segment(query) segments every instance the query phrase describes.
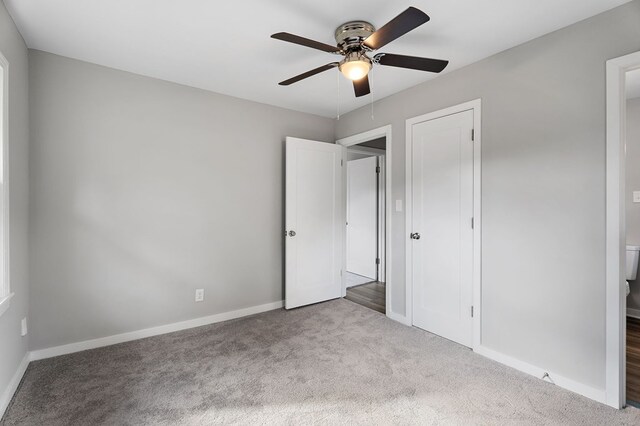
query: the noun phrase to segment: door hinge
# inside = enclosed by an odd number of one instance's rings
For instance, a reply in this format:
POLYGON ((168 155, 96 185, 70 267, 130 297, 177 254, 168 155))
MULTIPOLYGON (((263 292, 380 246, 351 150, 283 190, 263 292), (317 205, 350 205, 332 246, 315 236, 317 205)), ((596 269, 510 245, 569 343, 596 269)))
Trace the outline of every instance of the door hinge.
POLYGON ((375 262, 377 266, 378 265, 380 264, 380 258, 376 258, 375 262))
POLYGON ((381 171, 381 170, 380 166, 376 166, 376 173, 378 173, 378 175, 381 171))
POLYGON ((474 306, 471 306, 471 316, 473 319, 474 315, 474 306))
POLYGON ((475 141, 475 129, 472 129, 471 132, 471 140, 474 141, 475 141))
POLYGON ((471 229, 474 229, 474 217, 472 217, 471 220, 471 229))
POLYGON ((341 158, 341 167, 343 167, 343 161, 341 158))

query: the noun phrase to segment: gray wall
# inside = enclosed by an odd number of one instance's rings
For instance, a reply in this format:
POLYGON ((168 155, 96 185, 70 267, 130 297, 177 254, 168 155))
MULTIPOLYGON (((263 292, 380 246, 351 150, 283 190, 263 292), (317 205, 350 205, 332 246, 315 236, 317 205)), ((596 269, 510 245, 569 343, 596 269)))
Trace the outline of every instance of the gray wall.
POLYGON ((9 155, 10 212, 10 274, 11 291, 16 294, 11 301, 11 306, 0 318, 0 396, 3 393, 27 351, 27 337, 20 337, 20 320, 28 315, 28 263, 27 259, 28 247, 28 138, 28 57, 26 45, 5 8, 4 3, 0 1, 0 50, 9 62, 9 155))
MULTIPOLYGON (((640 245, 640 203, 633 203, 633 191, 640 191, 640 98, 627 100, 627 138, 626 143, 627 147, 626 168, 626 215, 627 237, 627 244, 634 245, 640 245)), ((630 283, 631 292, 627 299, 627 307, 633 309, 640 310, 640 279, 630 283)))
MULTIPOLYGON (((391 123, 393 127, 393 199, 404 199, 405 119, 476 98, 483 99, 483 344, 492 349, 600 389, 604 388, 604 226, 605 60, 640 50, 640 1, 635 2, 535 40, 375 103, 375 122, 371 121, 367 107, 342 116, 335 129, 332 120, 236 99, 35 51, 30 52, 31 122, 31 348, 36 349, 89 339, 280 300, 282 296, 283 137, 288 135, 330 141, 391 123), (194 288, 206 288, 206 301, 197 305, 193 301, 194 288)), ((404 314, 404 256, 405 238, 404 213, 393 213, 393 312, 404 314)), ((14 289, 27 279, 19 252, 27 248, 16 234, 26 229, 26 191, 17 191, 12 207, 16 249, 14 289)), ((26 184, 26 107, 20 96, 14 96, 25 125, 12 127, 23 144, 11 152, 16 164, 12 183, 26 184)), ((16 297, 11 314, 0 319, 0 343, 6 333, 16 334, 18 320, 27 305, 16 297)), ((22 43, 15 54, 27 66, 22 43)), ((26 81, 14 90, 26 94, 26 81)), ((7 26, 1 22, 3 44, 7 26)), ((20 39, 12 28, 9 38, 20 39)))
POLYGON ((283 300, 283 241, 284 137, 289 136, 328 141, 334 141, 333 120, 233 98, 40 52, 30 50, 31 175, 32 273, 31 300, 32 326, 30 348, 40 349, 283 300), (194 289, 205 288, 205 303, 194 303, 194 289))
MULTIPOLYGON (((392 200, 404 199, 405 162, 405 119, 482 97, 482 210, 483 218, 482 241, 482 342, 486 347, 599 389, 605 386, 605 60, 640 50, 640 2, 634 2, 555 32, 377 102, 374 106, 375 121, 371 122, 369 106, 342 116, 337 123, 337 137, 341 138, 391 123, 393 128, 392 200)), ((393 212, 393 278, 392 311, 405 314, 405 238, 410 230, 405 229, 404 213, 393 212)))

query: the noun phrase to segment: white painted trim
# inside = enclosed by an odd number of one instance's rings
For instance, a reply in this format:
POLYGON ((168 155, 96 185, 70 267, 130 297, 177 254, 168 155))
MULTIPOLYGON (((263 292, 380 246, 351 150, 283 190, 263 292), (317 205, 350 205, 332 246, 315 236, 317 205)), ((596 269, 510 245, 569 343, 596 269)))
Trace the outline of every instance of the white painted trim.
POLYGON ((405 240, 405 319, 412 327, 413 323, 413 280, 412 255, 412 246, 410 236, 412 232, 413 222, 412 217, 412 128, 408 119, 405 124, 405 200, 404 208, 405 216, 405 232, 403 237, 405 240))
POLYGON ((387 175, 386 170, 386 154, 381 154, 378 158, 378 167, 380 167, 380 173, 378 178, 378 182, 382 181, 384 184, 378 186, 378 225, 377 229, 378 235, 378 242, 377 251, 380 258, 380 262, 377 266, 377 276, 379 281, 386 280, 386 268, 387 260, 385 255, 386 251, 386 207, 387 203, 386 184, 387 175))
POLYGON ((239 318, 264 312, 282 308, 284 305, 284 301, 270 303, 237 310, 189 320, 155 327, 110 336, 101 338, 78 342, 60 346, 31 351, 31 360, 38 360, 111 345, 159 335, 206 325, 239 318))
POLYGON ((626 358, 625 347, 626 341, 625 316, 626 312, 625 255, 626 236, 625 215, 625 151, 624 147, 626 114, 625 77, 626 72, 640 67, 640 51, 625 56, 609 60, 606 64, 606 276, 606 302, 605 306, 606 318, 606 404, 616 408, 623 408, 626 403, 626 358))
MULTIPOLYGON (((390 125, 386 125, 347 137, 337 140, 336 143, 341 145, 347 147, 376 139, 383 137, 389 138, 391 134, 392 126, 390 125)), ((389 141, 387 138, 386 143, 385 151, 388 152, 389 150, 389 141)))
POLYGON ((479 347, 482 343, 481 339, 482 333, 481 321, 482 315, 482 299, 481 295, 482 289, 482 184, 482 174, 481 170, 482 164, 482 128, 481 105, 481 99, 477 99, 474 104, 474 193, 474 238, 473 236, 474 254, 473 272, 474 282, 473 288, 474 320, 473 347, 479 347))
POLYGON ((9 382, 7 386, 0 397, 0 419, 2 418, 17 389, 28 366, 30 361, 30 354, 26 353, 20 363, 16 371, 9 382))
MULTIPOLYGON (((377 228, 378 238, 377 250, 378 254, 383 253, 380 257, 380 262, 377 266, 376 273, 379 281, 385 282, 386 278, 386 257, 384 254, 386 251, 386 205, 387 201, 386 193, 386 159, 385 150, 365 147, 359 147, 355 148, 349 147, 346 153, 355 153, 378 157, 377 163, 380 168, 379 181, 384 182, 385 184, 379 186, 377 195, 378 199, 378 224, 377 228)), ((346 297, 346 280, 342 279, 342 297, 346 297)), ((346 189, 348 184, 348 170, 345 168, 343 176, 346 189)), ((347 250, 345 241, 345 263, 342 268, 346 271, 346 262, 347 250)), ((348 197, 345 197, 345 209, 348 210, 348 197)), ((344 191, 348 194, 348 189, 344 191)))
MULTIPOLYGON (((408 317, 406 315, 402 315, 392 312, 387 312, 387 317, 388 317, 393 320, 401 323, 408 326, 412 326, 412 324, 408 317)), ((388 302, 386 306, 389 306, 388 302)))
MULTIPOLYGON (((379 186, 377 195, 378 197, 378 224, 377 231, 379 236, 378 241, 377 252, 382 254, 380 257, 380 264, 377 265, 376 272, 379 281, 385 281, 386 277, 386 257, 384 254, 386 251, 386 234, 385 230, 386 226, 386 184, 379 186)), ((386 151, 381 149, 353 145, 353 146, 346 148, 347 154, 344 156, 348 164, 348 154, 355 153, 378 157, 377 163, 380 168, 379 181, 386 182, 386 151)), ((347 188, 348 184, 348 168, 343 169, 343 180, 345 183, 345 194, 344 201, 345 211, 348 210, 347 188)), ((347 272, 346 261, 347 256, 346 237, 345 232, 345 244, 344 246, 345 254, 343 270, 347 272)), ((346 297, 346 279, 342 278, 342 297, 346 297)), ((348 222, 345 215, 345 223, 348 222)))
POLYGON ((342 258, 341 277, 341 297, 346 297, 346 283, 347 261, 347 237, 346 233, 347 213, 347 209, 348 201, 347 196, 348 172, 347 174, 348 165, 346 164, 348 157, 348 148, 343 146, 342 151, 343 164, 342 171, 342 182, 343 182, 341 198, 342 206, 342 216, 343 232, 341 233, 342 243, 341 241, 343 254, 342 258))
POLYGON ((282 308, 285 301, 280 301, 237 310, 194 319, 135 331, 116 335, 49 348, 31 351, 25 354, 17 370, 4 391, 0 397, 0 417, 1 419, 15 393, 30 362, 43 359, 126 342, 173 332, 230 320, 282 308))
POLYGON ((384 156, 385 154, 385 150, 378 149, 374 148, 365 147, 361 147, 357 146, 359 147, 350 147, 346 150, 350 153, 368 154, 371 156, 384 156))
POLYGON ((640 319, 640 310, 638 309, 627 308, 626 311, 626 315, 633 318, 640 319))
POLYGON ((481 257, 482 253, 481 246, 482 227, 481 206, 481 148, 482 144, 481 113, 481 99, 476 99, 471 101, 412 118, 406 120, 405 171, 405 204, 406 244, 405 257, 406 273, 405 277, 406 287, 406 319, 411 325, 413 321, 412 302, 413 295, 412 268, 412 245, 409 236, 412 226, 412 126, 419 123, 466 111, 473 110, 474 130, 474 180, 473 187, 474 197, 473 264, 473 303, 474 307, 473 330, 473 349, 480 347, 482 342, 481 329, 482 308, 481 303, 481 257))
POLYGON ((7 296, 0 298, 0 315, 1 317, 3 313, 7 311, 10 306, 10 301, 14 295, 14 293, 9 293, 7 296))
POLYGON ((602 403, 606 403, 606 395, 605 390, 592 387, 575 381, 555 373, 503 354, 485 347, 481 346, 474 348, 474 352, 515 369, 541 379, 578 394, 602 403), (543 379, 547 373, 550 379, 543 379))
POLYGON ((3 102, 2 108, 1 127, 2 133, 0 143, 2 151, 2 178, 3 188, 2 193, 3 197, 2 212, 3 242, 2 253, 3 269, 4 273, 0 285, 0 298, 11 294, 10 275, 10 203, 9 154, 9 94, 10 65, 6 57, 0 53, 0 68, 2 68, 2 95, 0 100, 3 102))
MULTIPOLYGON (((391 278, 392 262, 391 236, 392 228, 392 174, 392 125, 387 125, 337 140, 335 143, 347 147, 382 137, 386 137, 385 162, 385 195, 386 201, 385 222, 385 260, 386 316, 396 321, 406 324, 406 321, 401 320, 402 316, 392 312, 392 290, 393 282, 391 278)), ((344 263, 343 270, 346 268, 346 244, 345 247, 344 263)), ((345 245, 346 243, 346 227, 343 233, 345 245)), ((343 289, 345 288, 344 275, 343 276, 343 289)))

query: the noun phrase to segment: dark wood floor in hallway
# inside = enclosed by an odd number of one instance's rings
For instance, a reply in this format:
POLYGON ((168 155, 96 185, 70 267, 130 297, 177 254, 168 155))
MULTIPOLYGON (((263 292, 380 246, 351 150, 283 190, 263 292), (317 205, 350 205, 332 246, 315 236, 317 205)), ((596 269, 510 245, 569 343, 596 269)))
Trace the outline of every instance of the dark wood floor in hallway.
POLYGON ((637 405, 640 401, 640 319, 629 317, 627 317, 627 326, 626 351, 627 361, 626 370, 627 388, 626 395, 628 401, 633 401, 637 405))
POLYGON ((386 313, 386 288, 385 283, 377 282, 373 282, 364 284, 353 287, 347 289, 346 299, 384 314, 386 313))

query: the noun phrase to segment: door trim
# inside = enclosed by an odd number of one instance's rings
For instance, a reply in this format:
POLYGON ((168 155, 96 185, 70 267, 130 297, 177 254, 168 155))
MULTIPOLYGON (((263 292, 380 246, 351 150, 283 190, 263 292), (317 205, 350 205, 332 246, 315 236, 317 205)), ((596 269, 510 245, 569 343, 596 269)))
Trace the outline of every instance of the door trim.
POLYGON ((406 268, 405 272, 406 290, 406 315, 409 325, 413 325, 413 305, 412 254, 412 245, 409 236, 413 225, 411 212, 412 208, 412 147, 413 143, 412 126, 419 123, 470 110, 473 111, 474 130, 473 191, 473 211, 474 217, 473 240, 473 302, 474 312, 472 321, 473 327, 472 349, 475 350, 481 346, 481 318, 482 314, 481 299, 481 231, 482 227, 481 208, 481 143, 482 139, 481 124, 481 98, 412 118, 406 120, 405 193, 405 252, 406 268))
POLYGON ((606 326, 605 330, 606 342, 606 376, 605 394, 606 404, 615 408, 623 408, 626 404, 626 317, 625 267, 626 257, 625 253, 626 237, 625 214, 625 143, 626 131, 625 72, 640 68, 640 51, 606 61, 606 250, 606 285, 606 326))
MULTIPOLYGON (((375 246, 374 244, 375 253, 368 266, 374 268, 373 280, 378 281, 384 281, 381 271, 382 262, 378 264, 374 261, 379 255, 382 261, 384 257, 381 253, 385 250, 381 246, 385 238, 380 233, 380 231, 384 214, 381 210, 385 207, 382 203, 384 196, 384 192, 380 187, 378 179, 382 177, 381 173, 375 177, 375 188, 374 192, 375 196, 375 221, 374 232, 375 246)), ((353 160, 348 159, 349 153, 358 152, 358 150, 347 149, 347 154, 345 160, 346 175, 345 179, 346 197, 345 209, 347 213, 346 224, 350 223, 350 203, 349 196, 351 192, 350 187, 349 167, 353 160)), ((381 163, 380 158, 384 159, 384 154, 378 154, 368 153, 368 157, 358 159, 354 161, 373 160, 375 166, 368 171, 374 171, 381 163)), ((348 262, 350 252, 348 242, 345 245, 345 256, 348 262)), ((346 297, 346 286, 342 285, 342 297, 346 297)), ((355 273, 364 277, 371 278, 369 275, 355 273)), ((345 272, 351 272, 348 263, 345 272)), ((349 232, 347 224, 347 236, 349 232)), ((346 280, 342 280, 343 285, 346 280)))
MULTIPOLYGON (((386 235, 385 231, 386 205, 386 185, 379 187, 378 194, 379 201, 377 206, 379 215, 377 231, 379 236, 378 241, 378 253, 386 253, 386 235)), ((386 182, 386 154, 385 150, 366 147, 348 147, 347 153, 357 153, 377 156, 380 169, 380 175, 379 177, 382 182, 386 182)), ((386 279, 386 256, 381 255, 379 264, 377 270, 378 282, 382 278, 386 279)), ((346 297, 346 285, 343 285, 343 297, 346 297)), ((347 181, 347 175, 343 178, 347 181)), ((348 203, 345 200, 345 205, 348 203)), ((345 248, 346 251, 346 243, 345 248)))
POLYGON ((9 131, 9 99, 10 95, 9 90, 10 66, 9 62, 4 55, 0 51, 0 72, 2 75, 0 78, 0 100, 3 104, 0 107, 0 143, 0 149, 2 149, 2 178, 4 188, 0 196, 2 196, 2 217, 0 226, 2 226, 4 234, 2 251, 0 260, 4 274, 0 278, 0 316, 8 310, 12 298, 14 294, 11 291, 11 260, 10 262, 11 252, 10 203, 11 199, 10 194, 11 187, 9 154, 10 156, 9 131))
MULTIPOLYGON (((386 215, 386 185, 379 185, 379 181, 386 182, 386 155, 384 150, 363 147, 357 148, 348 148, 346 156, 350 153, 358 153, 362 154, 375 155, 378 160, 378 166, 380 169, 378 180, 377 203, 377 215, 378 213, 376 233, 377 231, 377 251, 380 261, 376 269, 377 281, 384 281, 386 278, 386 256, 380 253, 386 253, 386 235, 385 231, 386 215)), ((346 297, 346 284, 343 288, 343 297, 346 297)), ((347 180, 349 176, 345 176, 344 179, 347 180)), ((347 199, 345 205, 349 204, 347 199)), ((346 243, 345 248, 346 251, 346 243)))
MULTIPOLYGON (((394 313, 392 309, 392 263, 391 232, 392 226, 391 201, 392 197, 391 193, 392 147, 392 125, 387 125, 337 140, 336 143, 346 148, 347 147, 382 137, 386 137, 385 162, 384 168, 385 174, 385 269, 385 289, 386 305, 385 309, 387 317, 407 325, 404 315, 394 313)), ((346 271, 346 247, 344 247, 343 266, 343 271, 346 271)), ((346 227, 343 227, 343 240, 346 245, 346 227)), ((343 272, 342 283, 344 293, 345 287, 345 276, 343 272)), ((346 173, 346 167, 343 167, 343 173, 346 173)), ((343 185, 346 180, 343 176, 343 185)))

